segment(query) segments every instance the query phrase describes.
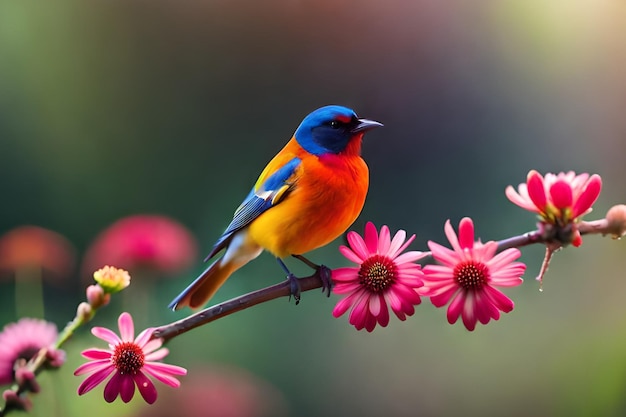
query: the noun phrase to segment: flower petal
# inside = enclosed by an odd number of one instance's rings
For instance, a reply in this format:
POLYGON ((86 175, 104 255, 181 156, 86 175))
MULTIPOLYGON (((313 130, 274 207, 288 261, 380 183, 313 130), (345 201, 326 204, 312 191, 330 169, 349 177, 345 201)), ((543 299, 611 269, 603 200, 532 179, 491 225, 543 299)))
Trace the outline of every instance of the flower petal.
MULTIPOLYGON (((444 230, 445 234, 449 241, 454 251, 459 255, 463 253, 463 251, 459 244, 458 240, 457 235, 454 230, 449 219, 445 222, 444 230)), ((433 251, 433 256, 435 255, 433 250, 431 247, 431 251, 433 251)), ((430 248, 430 241, 429 246, 430 248)))
POLYGON ((111 365, 96 372, 86 378, 81 384, 78 389, 78 394, 82 395, 86 393, 91 390, 105 380, 115 369, 115 367, 111 365))
MULTIPOLYGON (((153 332, 154 332, 154 328, 147 328, 140 333, 135 340, 134 343, 144 350, 145 354, 146 352, 144 348, 148 342, 149 342, 153 332)), ((156 339, 154 340, 158 340, 160 339, 156 339)))
POLYGON ((162 346, 162 339, 152 339, 146 343, 142 350, 143 350, 144 354, 148 354, 158 349, 162 346))
POLYGON ((600 176, 596 174, 592 175, 583 191, 581 193, 574 205, 573 212, 573 218, 577 218, 582 215, 586 213, 596 201, 601 191, 602 185, 602 181, 600 176))
POLYGON ((383 295, 379 293, 378 297, 381 307, 378 317, 377 315, 377 320, 380 326, 385 327, 388 325, 390 317, 389 314, 388 308, 383 295))
POLYGON ((390 230, 387 226, 383 226, 380 231, 380 236, 379 234, 378 240, 377 253, 383 256, 389 252, 389 248, 391 244, 390 230))
POLYGON ((127 374, 125 375, 121 375, 120 384, 120 396, 123 402, 127 403, 131 401, 134 395, 135 389, 135 381, 136 375, 127 374))
POLYGON ((551 200, 555 207, 559 209, 564 209, 572 207, 573 201, 573 193, 570 184, 562 180, 559 180, 551 186, 549 191, 551 200))
POLYGON ((383 295, 386 301, 387 302, 394 312, 403 310, 402 309, 402 302, 399 296, 392 291, 388 291, 383 294, 383 295))
POLYGON ((107 342, 111 345, 115 345, 121 343, 122 341, 118 335, 111 330, 103 327, 93 327, 90 332, 95 336, 107 342))
POLYGON ((381 307, 380 298, 375 294, 369 297, 369 310, 371 314, 375 317, 378 317, 381 311, 381 307))
POLYGON ((493 241, 489 241, 483 244, 476 242, 474 248, 472 252, 472 260, 479 262, 486 263, 492 259, 497 251, 498 247, 497 242, 493 241))
POLYGON ((395 257, 394 261, 397 265, 409 263, 412 263, 416 261, 425 257, 426 256, 423 252, 417 251, 410 251, 399 255, 395 257))
POLYGON ((392 240, 388 249, 387 253, 383 255, 393 259, 401 251, 406 238, 406 231, 402 230, 398 230, 394 236, 392 240))
POLYGON ((349 231, 347 235, 347 239, 351 249, 353 250, 355 254, 359 257, 361 261, 366 259, 369 255, 368 249, 362 237, 357 233, 353 231, 349 231))
POLYGON ((155 387, 152 381, 145 375, 140 371, 134 376, 134 382, 135 382, 140 393, 143 398, 148 404, 152 404, 156 401, 157 397, 157 392, 155 387))
POLYGON ((368 332, 372 332, 375 328, 376 324, 377 321, 375 317, 370 315, 367 315, 365 319, 365 321, 363 325, 368 332))
POLYGON ((120 332, 120 336, 123 342, 134 342, 134 325, 131 314, 124 312, 119 316, 118 323, 120 332))
POLYGON ((344 283, 336 283, 333 287, 332 289, 333 293, 338 294, 346 294, 351 293, 360 289, 363 285, 356 281, 352 281, 354 282, 344 283))
POLYGON ((527 187, 529 196, 532 201, 535 205, 540 211, 540 212, 544 212, 547 204, 547 198, 545 193, 544 182, 543 177, 536 170, 532 170, 528 173, 527 180, 527 187))
POLYGON ((465 297, 464 302, 462 308, 461 315, 463 323, 469 331, 473 331, 477 322, 476 309, 475 293, 471 291, 467 291, 465 297))
POLYGON ((474 246, 475 236, 474 231, 474 227, 472 219, 468 217, 461 218, 459 225, 459 231, 458 236, 460 247, 463 249, 472 249, 474 246))
POLYGON ((339 248, 340 253, 346 258, 350 261, 356 264, 360 264, 364 259, 358 256, 353 250, 346 246, 342 245, 339 248))
POLYGON ((396 277, 396 282, 411 288, 419 288, 424 286, 424 281, 422 280, 423 274, 416 275, 404 274, 396 277))
POLYGON ((172 375, 186 375, 188 371, 184 368, 179 366, 158 362, 149 362, 148 364, 152 370, 156 370, 156 371, 172 375))
POLYGON ((355 303, 349 315, 349 323, 350 323, 357 327, 364 328, 369 312, 367 306, 368 306, 369 292, 363 291, 358 299, 355 303))
MULTIPOLYGON (((364 241, 367 248, 367 254, 373 254, 378 253, 378 243, 379 239, 377 230, 375 226, 372 222, 367 222, 365 226, 364 235, 364 241)), ((383 226, 381 230, 381 234, 383 233, 383 229, 387 228, 386 233, 389 233, 387 226, 383 226)))
POLYGON ((332 312, 333 315, 336 319, 342 315, 349 309, 364 290, 362 290, 353 293, 346 297, 342 299, 337 303, 332 312))
POLYGON ((479 322, 483 324, 487 324, 490 320, 493 314, 499 316, 497 309, 495 312, 491 310, 495 310, 487 296, 480 290, 474 292, 474 304, 473 309, 475 313, 476 318, 479 322))
POLYGON ((331 271, 331 277, 333 281, 340 282, 351 282, 359 280, 358 275, 359 269, 352 267, 345 267, 343 268, 338 268, 331 271))
POLYGON ((97 372, 101 370, 112 366, 110 359, 103 359, 97 360, 87 362, 79 366, 74 372, 75 376, 81 375, 87 373, 97 372))
POLYGON ((497 273, 492 273, 491 277, 490 284, 494 286, 515 286, 519 285, 524 281, 521 277, 525 271, 526 266, 520 262, 515 262, 498 270, 497 273))
POLYGON ((437 243, 432 241, 428 241, 428 246, 432 253, 433 258, 437 261, 445 265, 453 268, 462 258, 459 253, 449 249, 437 243))
POLYGON ((119 372, 115 372, 111 379, 107 383, 104 390, 104 400, 110 403, 114 401, 120 393, 123 377, 119 372))
POLYGON ((465 303, 466 293, 463 291, 459 291, 456 295, 452 300, 448 308, 447 313, 447 318, 449 323, 453 324, 457 321, 459 316, 460 316, 463 309, 465 303))
POLYGON ((86 358, 94 360, 104 359, 108 359, 112 356, 112 352, 109 350, 93 348, 91 348, 81 352, 81 355, 86 358))
POLYGON ((420 304, 421 300, 419 295, 415 289, 407 287, 401 284, 397 283, 392 287, 391 287, 390 291, 394 291, 402 300, 411 304, 420 304))
POLYGON ((508 199, 513 203, 527 210, 534 212, 540 212, 537 208, 527 195, 526 184, 520 184, 519 188, 521 193, 516 192, 514 188, 509 185, 505 190, 505 194, 508 199), (525 193, 526 197, 523 197, 525 193))
POLYGON ((145 355, 145 361, 157 361, 162 359, 168 355, 169 353, 169 349, 165 348, 161 348, 145 355))
POLYGON ((485 294, 489 297, 490 301, 495 305, 495 307, 504 312, 507 313, 513 310, 514 306, 513 301, 501 292, 494 288, 490 286, 485 286, 484 289, 485 294))
POLYGON ((499 270, 512 262, 517 259, 521 256, 521 251, 516 248, 509 248, 496 255, 491 259, 487 261, 483 261, 490 270, 492 274, 497 274, 499 270))
POLYGON ((447 304, 457 291, 459 291, 459 287, 453 283, 449 285, 441 288, 437 293, 430 296, 431 303, 436 307, 441 307, 447 304))
POLYGON ((143 371, 156 379, 161 382, 169 386, 176 388, 180 386, 180 381, 174 377, 170 374, 153 368, 150 364, 146 364, 146 365, 143 369, 143 371))

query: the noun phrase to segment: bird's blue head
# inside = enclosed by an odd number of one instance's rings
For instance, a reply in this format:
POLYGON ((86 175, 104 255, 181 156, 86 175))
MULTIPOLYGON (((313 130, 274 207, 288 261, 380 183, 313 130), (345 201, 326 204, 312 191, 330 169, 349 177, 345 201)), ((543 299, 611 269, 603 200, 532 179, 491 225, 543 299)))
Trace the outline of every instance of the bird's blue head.
POLYGON ((295 132, 295 137, 300 146, 310 153, 318 156, 329 153, 336 154, 342 153, 346 148, 353 138, 360 138, 365 132, 374 128, 382 126, 382 124, 373 120, 363 119, 359 119, 354 111, 346 107, 335 105, 329 105, 318 109, 306 116, 295 132))

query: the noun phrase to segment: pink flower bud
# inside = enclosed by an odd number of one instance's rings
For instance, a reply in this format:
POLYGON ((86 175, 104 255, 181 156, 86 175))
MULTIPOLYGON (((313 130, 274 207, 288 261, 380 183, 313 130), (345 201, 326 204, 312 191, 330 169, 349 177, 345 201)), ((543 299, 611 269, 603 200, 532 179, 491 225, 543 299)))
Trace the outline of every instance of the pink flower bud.
POLYGON ((34 393, 38 393, 40 390, 40 386, 35 378, 35 373, 29 369, 25 360, 24 359, 24 363, 20 364, 15 371, 15 379, 19 386, 25 388, 34 393))
POLYGON ((62 366, 65 362, 66 358, 66 354, 64 350, 59 349, 55 349, 51 347, 46 352, 46 358, 50 366, 54 368, 58 368, 62 366))
POLYGON ((32 409, 32 403, 30 399, 26 397, 18 395, 15 391, 7 389, 3 392, 2 396, 5 402, 5 411, 11 409, 15 409, 19 410, 28 411, 32 409))
POLYGON ((626 235, 626 205, 621 204, 613 206, 609 209, 606 215, 606 220, 608 221, 608 225, 607 229, 614 239, 617 239, 625 235, 626 235))
POLYGON ((87 287, 86 292, 86 297, 89 304, 94 310, 108 304, 110 300, 110 294, 105 293, 105 291, 99 284, 95 284, 87 287))
POLYGON ((81 302, 78 306, 76 316, 80 318, 84 322, 86 322, 90 320, 93 314, 93 310, 90 304, 86 302, 81 302))

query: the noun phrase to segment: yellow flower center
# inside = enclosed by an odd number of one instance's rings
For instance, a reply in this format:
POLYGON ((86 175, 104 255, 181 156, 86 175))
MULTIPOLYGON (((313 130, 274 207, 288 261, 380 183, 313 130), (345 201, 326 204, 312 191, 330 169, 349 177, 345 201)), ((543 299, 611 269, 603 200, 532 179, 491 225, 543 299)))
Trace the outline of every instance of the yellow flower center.
POLYGON ((379 255, 373 255, 367 259, 362 263, 358 273, 360 284, 367 288, 371 292, 377 293, 385 290, 392 285, 397 272, 395 263, 387 257, 379 255))

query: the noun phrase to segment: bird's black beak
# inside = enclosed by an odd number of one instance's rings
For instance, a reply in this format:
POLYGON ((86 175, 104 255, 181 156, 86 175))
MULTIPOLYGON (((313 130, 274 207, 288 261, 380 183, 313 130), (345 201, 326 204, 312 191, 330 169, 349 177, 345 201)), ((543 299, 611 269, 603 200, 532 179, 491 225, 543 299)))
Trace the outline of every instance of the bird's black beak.
POLYGON ((358 124, 353 128, 351 130, 352 133, 356 133, 368 131, 375 128, 385 126, 381 123, 373 120, 365 119, 358 119, 358 124))

